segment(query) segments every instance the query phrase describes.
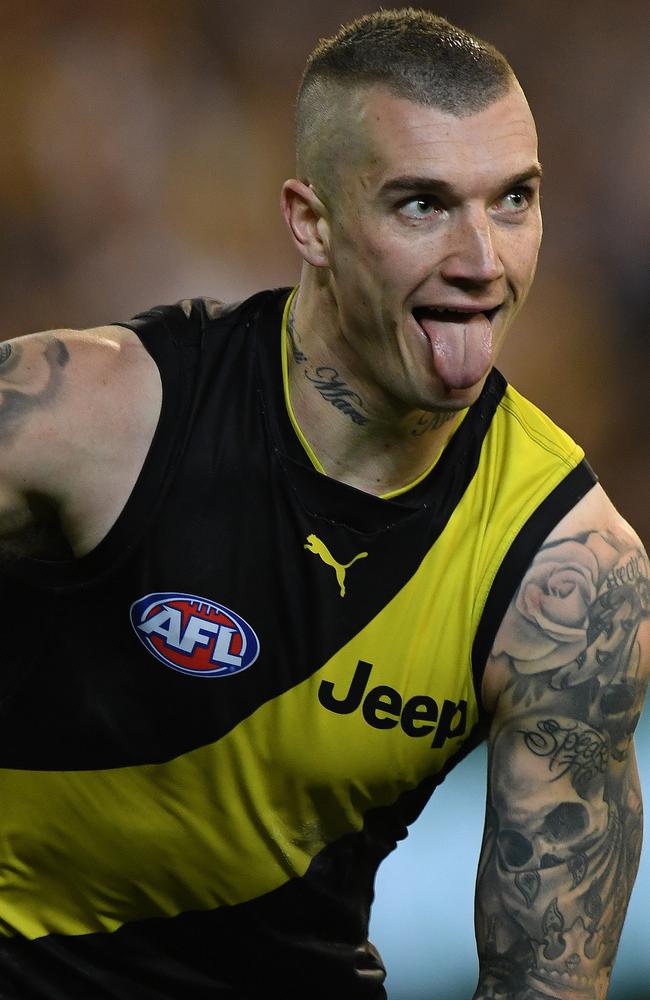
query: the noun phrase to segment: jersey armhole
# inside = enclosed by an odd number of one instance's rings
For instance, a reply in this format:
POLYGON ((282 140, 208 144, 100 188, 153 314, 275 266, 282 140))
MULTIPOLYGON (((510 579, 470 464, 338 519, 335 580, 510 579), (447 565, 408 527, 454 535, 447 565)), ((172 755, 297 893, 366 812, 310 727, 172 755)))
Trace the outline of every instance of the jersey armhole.
POLYGON ((156 309, 127 321, 116 322, 112 325, 124 327, 136 334, 158 368, 162 385, 162 397, 160 414, 148 451, 130 494, 115 521, 106 534, 90 552, 77 558, 55 560, 21 557, 12 562, 11 574, 35 589, 56 590, 85 585, 114 570, 130 553, 143 535, 166 491, 184 445, 187 417, 191 404, 195 365, 181 363, 180 350, 199 352, 200 337, 190 336, 181 341, 175 328, 179 321, 168 323, 165 309, 156 309))
POLYGON ((516 534, 496 571, 485 601, 472 646, 472 666, 475 690, 481 718, 487 719, 488 714, 483 706, 481 694, 484 671, 498 630, 510 603, 523 576, 540 547, 558 522, 580 501, 599 480, 584 458, 544 499, 516 534))

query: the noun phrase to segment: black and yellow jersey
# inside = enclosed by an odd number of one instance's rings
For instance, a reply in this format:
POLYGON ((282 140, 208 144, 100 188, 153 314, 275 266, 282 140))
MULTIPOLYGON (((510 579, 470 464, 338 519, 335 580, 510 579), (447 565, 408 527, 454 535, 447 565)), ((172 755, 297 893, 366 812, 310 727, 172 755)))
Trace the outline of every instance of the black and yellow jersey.
POLYGON ((494 371, 432 469, 409 489, 380 499, 326 477, 302 442, 285 399, 282 372, 282 324, 289 294, 287 289, 262 293, 235 307, 198 299, 153 309, 129 322, 159 367, 164 391, 159 423, 137 484, 113 528, 90 555, 65 562, 26 560, 17 564, 3 597, 7 663, 0 706, 0 995, 8 1000, 195 1000, 212 997, 384 998, 383 965, 366 938, 375 873, 450 768, 482 737, 484 720, 477 692, 494 633, 524 569, 550 529, 595 483, 580 448, 494 371))

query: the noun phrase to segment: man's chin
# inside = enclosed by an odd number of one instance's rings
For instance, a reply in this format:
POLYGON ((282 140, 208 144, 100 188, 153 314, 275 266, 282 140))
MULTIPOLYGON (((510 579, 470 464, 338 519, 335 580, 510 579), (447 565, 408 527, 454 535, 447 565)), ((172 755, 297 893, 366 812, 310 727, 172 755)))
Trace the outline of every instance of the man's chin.
POLYGON ((455 387, 447 386, 443 383, 441 387, 438 391, 438 398, 436 402, 436 409, 443 411, 447 411, 453 414, 470 406, 479 398, 491 369, 489 369, 478 381, 467 386, 463 387, 455 387))

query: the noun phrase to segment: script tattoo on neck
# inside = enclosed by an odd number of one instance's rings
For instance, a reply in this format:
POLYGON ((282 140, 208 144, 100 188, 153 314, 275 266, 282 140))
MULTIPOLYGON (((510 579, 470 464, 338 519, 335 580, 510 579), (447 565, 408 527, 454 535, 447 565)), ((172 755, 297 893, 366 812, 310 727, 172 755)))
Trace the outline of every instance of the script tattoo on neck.
POLYGON ((298 341, 299 337, 296 331, 293 313, 293 304, 292 304, 287 321, 287 330, 293 358, 295 363, 302 363, 308 361, 307 357, 298 346, 298 341))
POLYGON ((359 394, 349 388, 334 368, 326 366, 320 366, 315 369, 315 376, 310 375, 305 369, 305 377, 316 387, 323 398, 347 416, 358 425, 364 425, 369 422, 369 418, 360 412, 359 407, 363 407, 363 402, 359 394))
POLYGON ((21 345, 4 343, 0 345, 0 440, 12 440, 18 432, 23 422, 33 410, 50 404, 59 394, 63 380, 63 369, 69 361, 69 353, 65 344, 56 338, 52 338, 45 346, 41 356, 47 367, 48 374, 45 384, 35 392, 5 379, 18 368, 24 351, 21 345))
POLYGON ((369 418, 362 411, 365 405, 360 395, 348 386, 335 368, 328 366, 317 366, 311 374, 308 368, 309 359, 299 346, 299 336, 296 331, 292 308, 287 319, 287 331, 293 359, 296 364, 305 365, 304 370, 305 378, 313 384, 323 398, 358 425, 362 426, 369 423, 369 418))
POLYGON ((421 436, 427 432, 433 430, 438 429, 451 420, 456 414, 452 412, 441 411, 436 413, 425 413, 420 416, 411 432, 411 436, 421 436))

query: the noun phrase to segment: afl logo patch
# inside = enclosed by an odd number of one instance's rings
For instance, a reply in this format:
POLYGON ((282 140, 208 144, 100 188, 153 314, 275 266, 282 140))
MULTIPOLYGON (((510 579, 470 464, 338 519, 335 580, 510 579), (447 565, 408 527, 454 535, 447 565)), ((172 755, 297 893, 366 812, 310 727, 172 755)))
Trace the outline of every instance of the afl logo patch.
POLYGON ((234 612, 220 604, 197 596, 172 592, 162 592, 147 595, 134 602, 130 610, 131 623, 138 637, 147 649, 165 665, 188 675, 209 677, 228 676, 245 670, 256 661, 260 647, 257 635, 248 623, 234 612))

